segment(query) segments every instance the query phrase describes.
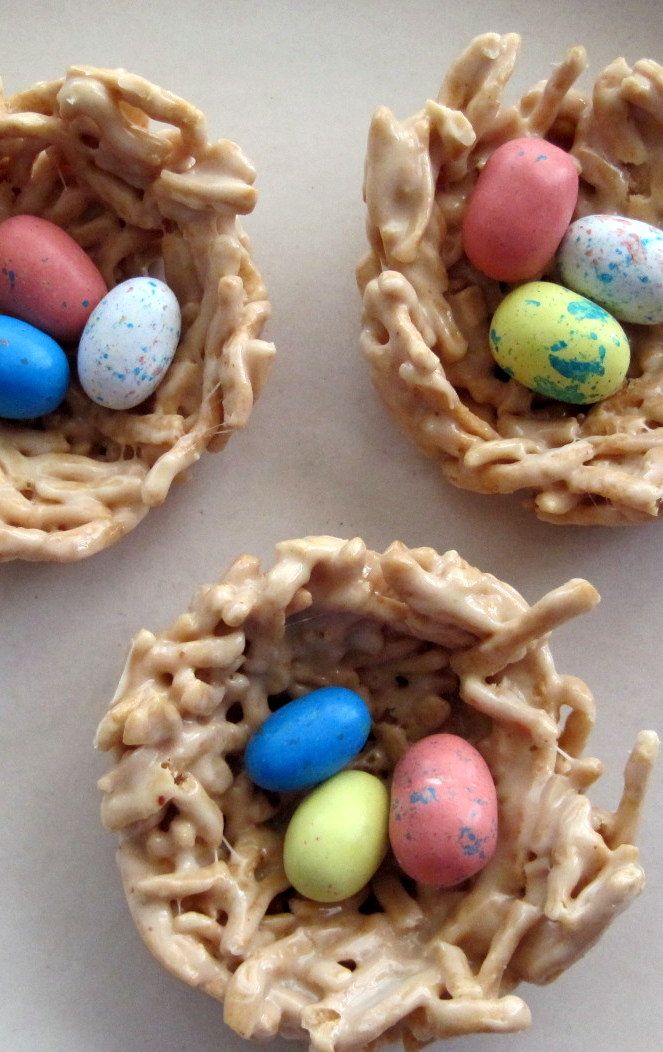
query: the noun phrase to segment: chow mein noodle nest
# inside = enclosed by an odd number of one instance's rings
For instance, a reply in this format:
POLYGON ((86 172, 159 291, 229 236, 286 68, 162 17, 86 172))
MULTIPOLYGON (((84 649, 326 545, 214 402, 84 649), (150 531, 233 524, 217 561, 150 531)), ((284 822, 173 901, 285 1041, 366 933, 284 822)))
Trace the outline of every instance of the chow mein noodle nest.
POLYGON ((570 151, 580 169, 580 191, 575 216, 611 212, 660 226, 663 220, 663 67, 647 59, 630 66, 620 57, 599 74, 589 98, 572 87, 585 66, 585 50, 574 46, 550 77, 526 93, 516 105, 507 105, 502 98, 516 61, 520 37, 490 33, 475 39, 449 70, 437 98, 402 123, 384 106, 375 113, 369 135, 364 185, 370 251, 357 270, 364 305, 362 345, 376 387, 399 426, 424 451, 437 460, 451 483, 483 493, 527 492, 527 504, 539 518, 553 523, 613 525, 653 521, 663 499, 663 326, 626 325, 633 355, 626 385, 614 395, 593 406, 572 406, 539 396, 497 370, 489 348, 489 321, 508 288, 478 272, 463 254, 461 228, 464 212, 479 174, 493 150, 508 140, 528 135, 544 137, 570 151))
POLYGON ((409 550, 398 542, 379 555, 358 540, 312 537, 279 544, 275 565, 265 572, 254 557, 241 557, 220 581, 200 589, 189 610, 159 635, 143 629, 136 635, 114 702, 100 724, 96 744, 113 755, 113 768, 101 778, 103 823, 120 836, 119 868, 133 919, 149 949, 173 974, 224 1002, 224 1021, 245 1038, 287 1037, 307 1040, 316 1052, 364 1049, 400 1039, 409 1047, 450 1036, 481 1031, 518 1031, 530 1023, 529 1007, 512 990, 524 981, 546 984, 584 954, 644 885, 635 840, 637 819, 658 740, 653 732, 640 733, 626 765, 623 798, 614 814, 594 808, 584 793, 603 771, 599 761, 583 753, 595 718, 592 696, 580 679, 556 673, 547 641, 556 626, 593 607, 599 597, 587 581, 572 580, 530 606, 509 586, 469 565, 454 552, 441 555, 429 548, 409 550), (400 871, 390 853, 367 888, 333 907, 307 900, 291 888, 283 868, 284 830, 300 794, 264 792, 248 779, 242 759, 249 736, 284 702, 328 683, 359 691, 372 713, 372 733, 353 765, 389 782, 394 766, 411 743, 438 731, 460 734, 482 751, 498 789, 499 837, 496 854, 479 875, 450 890, 418 885, 400 871))
POLYGON ((254 171, 237 145, 228 140, 209 143, 203 114, 185 101, 126 71, 72 67, 63 80, 40 84, 7 100, 0 94, 0 220, 22 213, 39 215, 65 229, 88 252, 110 288, 132 276, 157 272, 174 291, 182 310, 182 332, 174 361, 156 393, 132 411, 113 411, 90 402, 75 378, 59 410, 33 423, 0 421, 0 559, 73 560, 92 554, 117 541, 166 497, 172 481, 208 448, 220 450, 234 431, 245 426, 268 372, 274 348, 259 338, 270 309, 263 282, 250 257, 249 243, 236 218, 251 211, 255 204, 254 171))

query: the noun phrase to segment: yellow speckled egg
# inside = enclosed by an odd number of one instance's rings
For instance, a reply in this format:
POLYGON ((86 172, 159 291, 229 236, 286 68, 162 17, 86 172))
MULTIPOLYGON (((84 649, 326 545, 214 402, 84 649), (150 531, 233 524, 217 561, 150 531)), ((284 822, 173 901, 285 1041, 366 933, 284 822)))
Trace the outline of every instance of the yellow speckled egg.
POLYGON ((490 332, 491 351, 498 365, 510 376, 537 393, 564 402, 579 404, 595 403, 615 393, 623 385, 630 359, 628 339, 619 322, 597 304, 557 284, 541 281, 527 283, 515 289, 505 297, 493 316, 490 332))
POLYGON ((375 776, 362 771, 350 770, 341 772, 317 787, 297 807, 287 828, 284 845, 284 868, 289 881, 299 893, 315 901, 329 903, 342 900, 358 892, 373 876, 386 854, 388 843, 389 794, 382 782, 375 776))

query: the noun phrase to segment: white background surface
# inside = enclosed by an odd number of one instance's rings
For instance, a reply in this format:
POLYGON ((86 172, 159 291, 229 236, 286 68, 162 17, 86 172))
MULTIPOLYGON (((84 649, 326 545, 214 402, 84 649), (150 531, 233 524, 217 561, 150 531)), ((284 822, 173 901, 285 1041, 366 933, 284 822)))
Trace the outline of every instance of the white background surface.
MULTIPOLYGON (((661 730, 663 522, 613 531, 543 526, 521 511, 517 498, 492 498, 457 492, 397 433, 371 389, 357 346, 360 306, 352 269, 364 250, 361 184, 364 145, 370 114, 382 102, 403 118, 434 94, 450 60, 477 32, 518 30, 525 40, 515 84, 521 90, 547 74, 569 44, 586 43, 593 74, 615 56, 663 58, 663 25, 658 0, 394 2, 255 2, 113 3, 13 4, 0 0, 0 68, 8 93, 61 74, 71 62, 127 67, 189 98, 207 112, 212 137, 234 137, 258 167, 259 207, 246 223, 275 308, 267 335, 278 344, 278 361, 248 429, 217 456, 206 455, 183 484, 121 544, 78 565, 11 564, 0 566, 0 740, 2 799, 0 811, 0 1049, 4 1052, 214 1052, 247 1048, 223 1025, 220 1005, 166 975, 143 947, 128 915, 115 868, 113 838, 100 828, 95 780, 107 766, 90 748, 94 730, 114 691, 131 635, 141 627, 162 628, 185 607, 197 585, 217 577, 237 554, 249 550, 269 561, 275 541, 308 533, 360 534, 374 547, 394 540, 458 549, 465 557, 517 586, 531 601, 571 576, 587 576, 604 595, 599 610, 559 632, 553 644, 557 666, 589 681, 600 704, 592 751, 606 760, 607 774, 592 796, 604 806, 616 804, 626 753, 641 726, 661 730)), ((550 988, 521 988, 533 1011, 533 1029, 514 1037, 484 1036, 447 1043, 448 1052, 603 1052, 652 1052, 663 1045, 661 775, 656 773, 640 839, 649 887, 588 956, 550 988)))

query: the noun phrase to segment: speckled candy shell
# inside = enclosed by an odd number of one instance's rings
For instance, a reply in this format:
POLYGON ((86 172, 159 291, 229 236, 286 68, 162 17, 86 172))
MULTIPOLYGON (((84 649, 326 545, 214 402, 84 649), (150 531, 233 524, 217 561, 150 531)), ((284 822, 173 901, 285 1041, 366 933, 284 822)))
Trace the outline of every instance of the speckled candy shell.
POLYGON ((489 768, 481 755, 469 742, 453 734, 435 734, 422 739, 410 748, 397 765, 393 776, 389 830, 392 847, 399 865, 409 876, 422 883, 442 887, 451 887, 478 873, 491 859, 497 843, 497 804, 495 787, 489 768))
POLYGON ((83 389, 96 404, 116 410, 130 409, 144 402, 159 385, 172 361, 178 344, 181 326, 180 308, 174 293, 164 282, 148 277, 135 277, 113 288, 101 301, 90 316, 81 338, 78 354, 78 373, 83 389))
POLYGON ((558 256, 560 274, 564 284, 598 302, 619 319, 645 325, 663 323, 663 232, 653 225, 626 217, 611 215, 591 215, 576 220, 569 228, 561 244, 558 256))

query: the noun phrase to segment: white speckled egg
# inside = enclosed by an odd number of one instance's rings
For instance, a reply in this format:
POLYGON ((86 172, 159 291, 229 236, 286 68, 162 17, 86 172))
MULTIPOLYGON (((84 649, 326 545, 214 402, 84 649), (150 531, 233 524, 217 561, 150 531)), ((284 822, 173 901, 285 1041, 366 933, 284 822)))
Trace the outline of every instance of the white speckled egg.
POLYGON ((98 405, 117 410, 126 410, 140 404, 158 387, 171 363, 178 345, 181 326, 180 308, 174 293, 163 281, 150 277, 135 277, 115 287, 101 300, 88 319, 81 337, 78 352, 78 375, 84 391, 98 405))
POLYGON ((560 246, 558 260, 561 277, 565 285, 599 303, 619 319, 645 325, 663 323, 663 231, 644 222, 614 215, 591 215, 576 220, 569 228, 560 246))

